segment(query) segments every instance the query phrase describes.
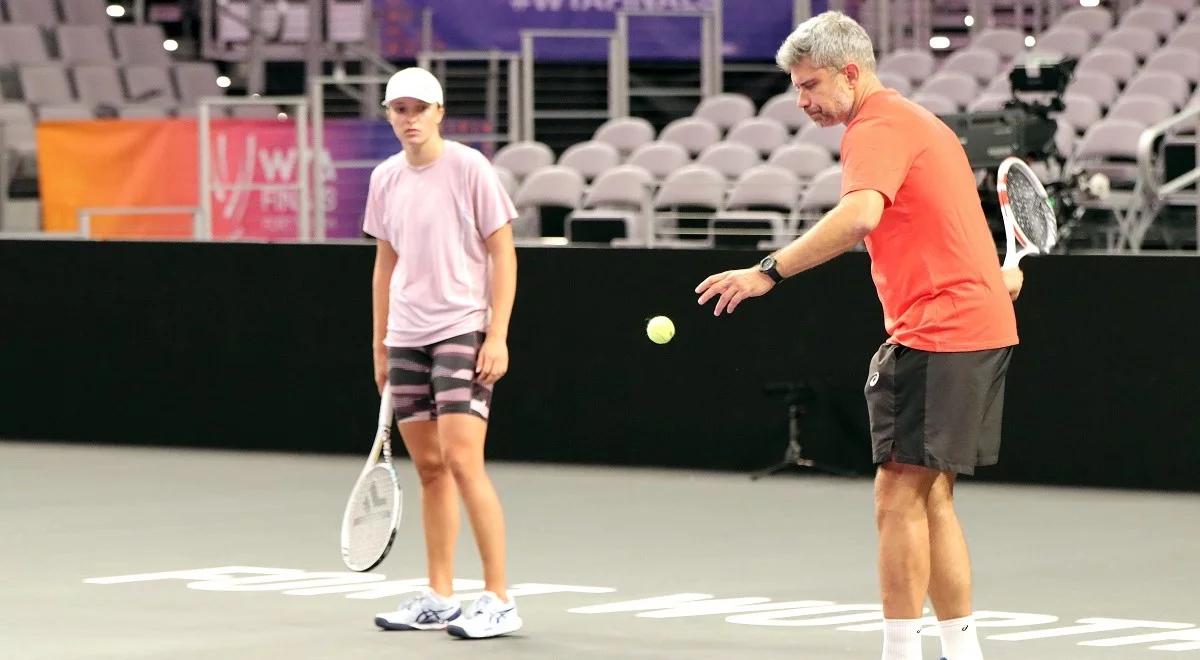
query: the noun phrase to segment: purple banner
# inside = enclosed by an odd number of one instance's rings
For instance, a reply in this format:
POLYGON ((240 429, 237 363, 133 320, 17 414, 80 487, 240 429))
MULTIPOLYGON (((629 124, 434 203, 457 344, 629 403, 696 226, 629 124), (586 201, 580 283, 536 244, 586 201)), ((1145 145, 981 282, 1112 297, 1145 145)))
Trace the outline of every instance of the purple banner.
MULTIPOLYGON (((426 7, 433 9, 434 50, 485 50, 520 51, 520 29, 613 29, 616 10, 682 12, 711 9, 712 0, 375 0, 378 19, 381 25, 383 54, 390 59, 413 59, 420 48, 421 13, 426 7)), ((793 27, 793 0, 724 0, 723 7, 724 56, 731 60, 773 60, 777 48, 793 27)), ((636 59, 696 60, 700 54, 701 19, 684 17, 634 17, 629 20, 630 57, 636 59)), ((539 39, 535 45, 538 59, 585 60, 605 58, 607 50, 603 40, 539 39)))

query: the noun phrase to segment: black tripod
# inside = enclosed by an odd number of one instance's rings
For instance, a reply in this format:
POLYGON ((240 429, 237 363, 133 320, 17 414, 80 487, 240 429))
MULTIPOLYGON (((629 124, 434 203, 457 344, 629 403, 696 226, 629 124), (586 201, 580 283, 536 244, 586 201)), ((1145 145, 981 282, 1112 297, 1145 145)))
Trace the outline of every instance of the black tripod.
POLYGON ((835 466, 804 458, 800 441, 800 426, 802 418, 808 413, 806 404, 815 398, 815 393, 812 388, 802 383, 776 383, 767 385, 763 392, 768 395, 782 395, 787 406, 788 424, 788 440, 782 461, 751 474, 751 479, 755 480, 786 469, 801 468, 809 468, 828 474, 840 476, 857 476, 855 472, 835 466))

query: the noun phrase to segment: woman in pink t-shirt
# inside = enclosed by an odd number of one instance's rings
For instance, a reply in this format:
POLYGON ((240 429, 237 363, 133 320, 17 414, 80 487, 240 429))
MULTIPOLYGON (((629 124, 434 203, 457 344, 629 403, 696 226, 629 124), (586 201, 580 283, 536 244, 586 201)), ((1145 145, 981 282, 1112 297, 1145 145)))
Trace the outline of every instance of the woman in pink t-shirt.
POLYGON ((508 370, 507 332, 516 290, 516 256, 510 222, 517 213, 487 159, 475 149, 442 138, 439 125, 444 115, 442 88, 435 77, 424 69, 410 68, 396 73, 387 85, 384 106, 404 150, 379 165, 372 173, 363 230, 378 240, 372 286, 374 319, 373 356, 376 385, 391 388, 399 430, 419 476, 430 589, 401 603, 398 610, 377 615, 376 624, 388 630, 445 630, 458 637, 492 637, 517 631, 522 625, 515 603, 506 593, 504 518, 499 498, 484 467, 484 449, 492 387, 508 370), (453 593, 453 553, 459 526, 459 493, 466 507, 483 564, 485 591, 465 613, 453 593))

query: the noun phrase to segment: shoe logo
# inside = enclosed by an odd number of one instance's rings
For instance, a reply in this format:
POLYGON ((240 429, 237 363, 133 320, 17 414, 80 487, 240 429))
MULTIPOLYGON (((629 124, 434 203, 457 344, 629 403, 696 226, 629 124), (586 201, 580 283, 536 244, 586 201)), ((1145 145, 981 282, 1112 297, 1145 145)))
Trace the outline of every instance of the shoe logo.
POLYGON ((880 376, 879 372, 875 372, 870 375, 868 382, 868 386, 872 387, 876 385, 878 381, 880 376))

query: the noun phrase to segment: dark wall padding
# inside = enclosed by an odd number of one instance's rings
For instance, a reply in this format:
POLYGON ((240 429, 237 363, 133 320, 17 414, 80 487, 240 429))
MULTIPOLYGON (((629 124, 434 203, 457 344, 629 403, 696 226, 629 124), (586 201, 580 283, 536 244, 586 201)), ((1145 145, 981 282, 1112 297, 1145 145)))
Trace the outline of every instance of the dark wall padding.
MULTIPOLYGON (((76 441, 363 453, 369 444, 376 410, 369 348, 372 246, 42 241, 0 241, 0 408, 0 437, 76 441)), ((735 251, 532 249, 520 249, 520 284, 510 341, 512 370, 496 391, 488 455, 505 459, 753 470, 781 459, 787 439, 784 399, 763 393, 768 384, 804 382, 814 390, 801 431, 805 456, 844 468, 870 472, 863 384, 868 359, 885 336, 865 254, 845 255, 718 319, 696 304, 692 289, 710 272, 753 264, 758 254, 735 251), (679 333, 669 345, 655 346, 643 336, 644 322, 657 313, 673 317, 679 333)), ((1027 290, 1017 305, 1022 342, 1010 370, 1001 465, 978 473, 985 480, 1200 490, 1200 380, 1198 376, 1200 258, 1071 256, 1026 259, 1027 290)))

